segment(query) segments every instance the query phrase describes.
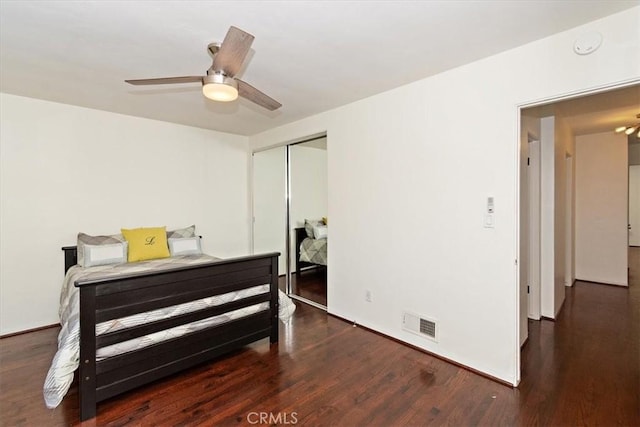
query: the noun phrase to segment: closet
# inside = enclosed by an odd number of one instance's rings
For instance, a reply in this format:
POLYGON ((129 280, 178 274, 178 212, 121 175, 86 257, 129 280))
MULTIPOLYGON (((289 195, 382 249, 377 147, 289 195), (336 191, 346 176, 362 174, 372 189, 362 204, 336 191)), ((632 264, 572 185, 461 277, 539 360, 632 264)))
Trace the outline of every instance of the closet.
POLYGON ((327 135, 320 135, 279 146, 253 151, 252 183, 253 195, 253 253, 276 251, 281 253, 279 261, 279 273, 281 277, 281 288, 294 298, 317 307, 326 309, 327 299, 326 283, 327 277, 328 230, 327 195, 327 135), (301 261, 300 247, 302 243, 303 252, 302 258, 310 262, 301 261), (309 223, 305 231, 305 219, 309 223))

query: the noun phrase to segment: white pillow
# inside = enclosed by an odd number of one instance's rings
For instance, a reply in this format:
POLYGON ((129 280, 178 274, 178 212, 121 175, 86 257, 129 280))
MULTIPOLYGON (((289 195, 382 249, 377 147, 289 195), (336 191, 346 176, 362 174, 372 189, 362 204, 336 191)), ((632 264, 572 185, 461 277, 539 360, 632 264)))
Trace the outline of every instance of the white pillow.
POLYGON ((195 225, 190 226, 185 228, 167 231, 167 238, 185 238, 194 237, 196 236, 195 231, 195 225))
POLYGON ((87 267, 114 264, 121 264, 127 262, 127 254, 128 242, 121 242, 123 243, 118 243, 99 245, 84 244, 84 257, 82 266, 87 267))
POLYGON ((116 235, 104 235, 94 236, 86 234, 81 232, 77 236, 77 263, 81 266, 85 267, 84 258, 84 247, 87 245, 103 245, 116 244, 126 242, 122 234, 116 235))
POLYGON ((326 239, 328 235, 328 227, 325 225, 314 225, 313 228, 313 234, 315 239, 326 239))
POLYGON ((169 238, 168 243, 171 256, 192 255, 197 255, 202 254, 200 240, 199 235, 194 237, 182 238, 169 238))

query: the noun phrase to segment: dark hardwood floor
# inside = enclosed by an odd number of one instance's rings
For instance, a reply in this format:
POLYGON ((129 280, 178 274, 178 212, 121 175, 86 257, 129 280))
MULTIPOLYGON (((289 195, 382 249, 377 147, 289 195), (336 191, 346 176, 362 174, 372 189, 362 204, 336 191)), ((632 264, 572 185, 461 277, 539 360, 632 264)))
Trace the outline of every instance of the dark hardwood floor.
POLYGON ((326 267, 317 267, 315 268, 307 269, 299 273, 292 273, 292 292, 295 294, 303 297, 326 307, 327 305, 327 271, 326 267))
MULTIPOLYGON (((629 289, 582 282, 567 290, 567 300, 557 321, 530 322, 530 340, 523 350, 523 378, 519 388, 508 387, 331 316, 320 310, 300 303, 291 323, 281 324, 280 345, 269 346, 268 340, 263 340, 228 356, 99 404, 97 418, 84 424, 91 425, 249 425, 280 424, 357 426, 454 425, 621 426, 640 426, 640 248, 635 248, 629 289)), ((45 409, 41 393, 43 380, 56 347, 57 328, 52 328, 0 340, 0 425, 57 426, 78 424, 77 386, 73 386, 61 406, 53 410, 45 409)))

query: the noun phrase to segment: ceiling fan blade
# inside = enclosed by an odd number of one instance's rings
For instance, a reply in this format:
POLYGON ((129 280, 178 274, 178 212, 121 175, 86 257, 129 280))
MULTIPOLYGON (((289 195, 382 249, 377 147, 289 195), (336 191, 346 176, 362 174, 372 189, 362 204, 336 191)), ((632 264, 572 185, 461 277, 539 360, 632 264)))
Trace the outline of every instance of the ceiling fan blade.
POLYGON ((145 79, 129 80, 125 80, 125 82, 134 85, 149 85, 166 84, 189 83, 201 83, 203 76, 183 76, 181 77, 173 77, 159 78, 145 79))
POLYGON ((238 91, 240 96, 249 100, 271 111, 273 111, 281 107, 283 105, 278 102, 252 86, 245 82, 236 78, 235 80, 238 86, 238 91))
POLYGON ((222 71, 229 77, 233 77, 240 71, 241 67, 255 37, 231 25, 220 47, 220 49, 214 57, 213 63, 211 67, 212 71, 222 71))

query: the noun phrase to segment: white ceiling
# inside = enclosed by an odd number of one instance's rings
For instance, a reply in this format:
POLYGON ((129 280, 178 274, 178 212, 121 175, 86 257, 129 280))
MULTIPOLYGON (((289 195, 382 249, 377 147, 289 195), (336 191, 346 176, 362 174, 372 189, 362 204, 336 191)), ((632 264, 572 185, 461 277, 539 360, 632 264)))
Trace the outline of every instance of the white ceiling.
POLYGON ((638 0, 526 1, 138 1, 2 1, 0 5, 0 91, 20 95, 238 134, 250 135, 337 107, 523 44, 640 4, 638 0), (212 61, 205 50, 209 43, 222 40, 232 24, 256 36, 243 70, 237 76, 284 104, 280 110, 269 112, 245 100, 224 104, 204 99, 199 84, 135 87, 123 83, 125 79, 131 79, 204 74, 212 61))
POLYGON ((523 110, 523 114, 535 117, 558 116, 562 118, 575 135, 581 135, 605 132, 613 132, 618 126, 629 126, 640 124, 640 118, 636 117, 640 114, 640 84, 590 95, 583 96, 523 110))
POLYGON ((556 106, 559 115, 563 117, 575 135, 580 135, 603 132, 610 132, 620 126, 631 126, 640 123, 640 119, 636 116, 640 114, 640 84, 630 87, 565 101, 560 103, 556 106))

